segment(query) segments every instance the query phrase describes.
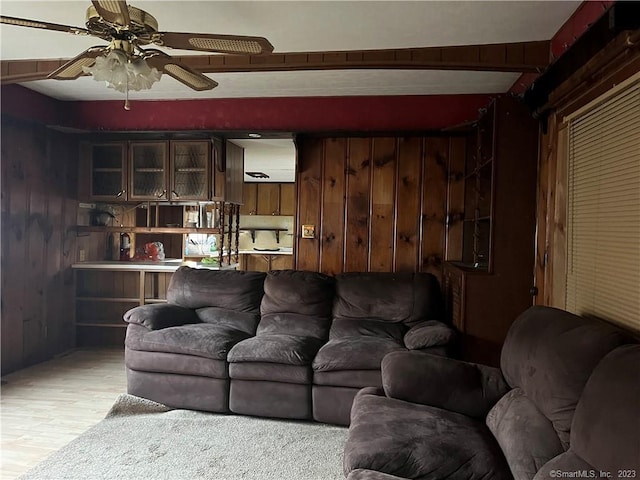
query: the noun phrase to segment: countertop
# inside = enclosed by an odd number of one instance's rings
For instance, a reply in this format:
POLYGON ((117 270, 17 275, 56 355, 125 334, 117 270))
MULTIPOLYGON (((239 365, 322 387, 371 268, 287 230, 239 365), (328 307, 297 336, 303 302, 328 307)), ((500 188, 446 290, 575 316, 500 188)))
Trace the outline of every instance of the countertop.
POLYGON ((71 267, 75 269, 85 269, 135 271, 164 272, 175 272, 181 266, 188 266, 194 268, 203 268, 213 270, 221 270, 237 268, 238 264, 224 265, 220 267, 216 265, 204 264, 198 262, 184 261, 181 259, 172 259, 163 261, 131 261, 127 262, 113 261, 104 261, 84 262, 74 263, 71 267))

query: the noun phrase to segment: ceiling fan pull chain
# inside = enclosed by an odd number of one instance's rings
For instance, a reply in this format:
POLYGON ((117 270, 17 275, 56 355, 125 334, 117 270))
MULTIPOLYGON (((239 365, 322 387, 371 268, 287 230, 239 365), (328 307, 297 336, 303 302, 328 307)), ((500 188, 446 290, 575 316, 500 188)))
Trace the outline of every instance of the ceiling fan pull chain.
POLYGON ((129 84, 128 80, 127 80, 125 88, 125 97, 124 110, 129 111, 130 111, 129 94, 129 84))

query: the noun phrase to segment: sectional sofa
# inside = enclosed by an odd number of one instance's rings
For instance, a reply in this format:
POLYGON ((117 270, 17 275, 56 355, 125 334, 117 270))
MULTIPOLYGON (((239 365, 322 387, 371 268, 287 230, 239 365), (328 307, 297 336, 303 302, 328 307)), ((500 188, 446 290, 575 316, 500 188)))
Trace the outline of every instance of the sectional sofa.
POLYGON ((383 388, 373 387, 362 389, 355 398, 344 456, 344 470, 348 480, 450 479, 478 480, 497 479, 535 480, 568 478, 621 479, 637 478, 640 474, 640 345, 626 333, 606 323, 579 317, 558 309, 537 306, 530 308, 517 319, 509 330, 502 352, 500 369, 415 352, 395 351, 385 356, 382 366, 383 388))
POLYGON ((171 407, 295 419, 314 419, 321 422, 348 425, 353 398, 362 387, 382 387, 381 364, 383 357, 392 352, 423 351, 446 356, 456 337, 455 331, 443 320, 442 300, 437 279, 428 273, 347 273, 332 277, 317 273, 291 270, 269 272, 219 271, 181 267, 172 277, 167 294, 167 303, 141 306, 128 311, 124 318, 128 324, 125 345, 125 360, 129 393, 165 404, 171 407))

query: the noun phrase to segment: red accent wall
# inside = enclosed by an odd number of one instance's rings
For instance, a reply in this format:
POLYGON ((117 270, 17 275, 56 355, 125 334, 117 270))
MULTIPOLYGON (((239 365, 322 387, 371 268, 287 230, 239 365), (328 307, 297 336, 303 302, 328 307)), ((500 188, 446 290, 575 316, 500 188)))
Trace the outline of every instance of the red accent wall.
POLYGON ((0 91, 1 107, 2 114, 8 114, 14 117, 25 120, 34 121, 46 125, 56 125, 60 124, 60 117, 63 112, 62 107, 63 103, 59 101, 18 85, 17 84, 2 86, 0 91))
MULTIPOLYGON (((562 55, 590 26, 594 22, 600 18, 615 2, 615 0, 605 0, 603 1, 584 1, 558 31, 551 40, 550 51, 550 58, 552 62, 562 55)), ((520 94, 526 91, 539 75, 528 73, 520 76, 510 89, 510 93, 520 94)))
POLYGON ((551 50, 552 60, 558 59, 590 26, 594 22, 598 19, 616 2, 611 0, 603 1, 584 1, 562 27, 558 31, 551 40, 551 50))
POLYGON ((302 97, 213 99, 178 101, 131 101, 131 111, 124 111, 122 101, 82 102, 71 102, 67 104, 68 123, 82 122, 78 127, 103 130, 247 130, 308 132, 331 131, 369 131, 412 130, 420 131, 438 129, 477 119, 479 109, 487 106, 491 99, 491 95, 440 95, 436 96, 373 96, 351 97, 302 97))
POLYGON ((115 131, 194 130, 241 131, 332 132, 421 131, 436 130, 478 119, 478 110, 487 106, 494 95, 480 94, 462 95, 408 96, 303 97, 210 99, 173 101, 131 101, 131 111, 123 110, 124 101, 62 102, 17 85, 2 86, 2 112, 19 118, 33 120, 50 125, 58 125, 86 130, 115 131))

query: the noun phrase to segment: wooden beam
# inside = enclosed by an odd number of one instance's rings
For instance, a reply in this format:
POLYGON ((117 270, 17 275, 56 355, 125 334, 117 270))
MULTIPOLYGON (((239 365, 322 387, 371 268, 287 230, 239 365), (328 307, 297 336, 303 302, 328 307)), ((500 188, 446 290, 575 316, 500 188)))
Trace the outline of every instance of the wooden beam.
MULTIPOLYGON (((549 41, 477 45, 371 50, 275 53, 268 55, 195 55, 178 57, 181 62, 202 73, 320 70, 367 69, 446 70, 517 72, 539 73, 547 67, 549 62, 549 41)), ((1 83, 6 84, 42 79, 68 60, 59 60, 2 60, 1 83)))

